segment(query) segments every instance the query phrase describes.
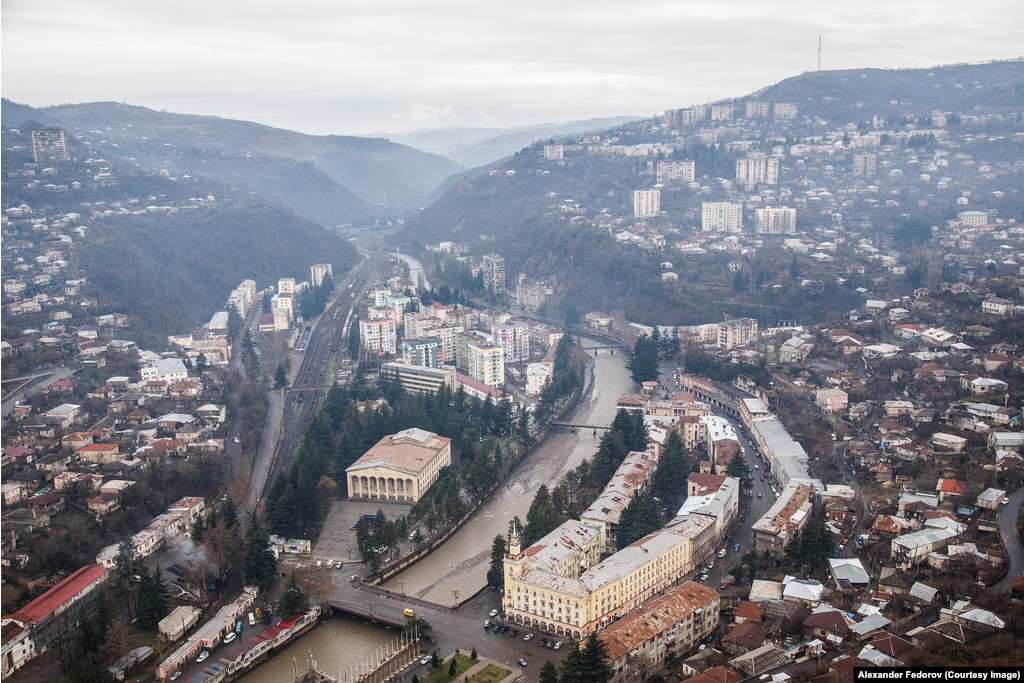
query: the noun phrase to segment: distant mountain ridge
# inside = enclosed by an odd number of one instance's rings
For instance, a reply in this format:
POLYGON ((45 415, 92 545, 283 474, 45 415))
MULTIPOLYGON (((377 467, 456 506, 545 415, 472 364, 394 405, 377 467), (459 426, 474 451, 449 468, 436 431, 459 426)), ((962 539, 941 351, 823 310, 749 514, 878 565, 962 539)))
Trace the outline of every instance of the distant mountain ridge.
POLYGON ((442 155, 471 168, 488 164, 507 157, 539 140, 555 137, 571 136, 604 130, 642 119, 636 115, 610 118, 598 118, 558 123, 546 123, 510 128, 496 128, 466 127, 422 130, 404 134, 381 134, 388 139, 426 151, 442 155))
POLYGON ((286 202, 307 218, 323 224, 361 223, 390 217, 421 207, 428 193, 460 167, 446 158, 385 140, 344 136, 312 136, 245 121, 153 111, 147 108, 109 102, 54 106, 34 109, 3 100, 3 122, 15 127, 27 120, 64 125, 71 133, 89 140, 94 148, 116 143, 117 155, 132 158, 142 167, 152 170, 165 170, 174 175, 204 175, 286 202))

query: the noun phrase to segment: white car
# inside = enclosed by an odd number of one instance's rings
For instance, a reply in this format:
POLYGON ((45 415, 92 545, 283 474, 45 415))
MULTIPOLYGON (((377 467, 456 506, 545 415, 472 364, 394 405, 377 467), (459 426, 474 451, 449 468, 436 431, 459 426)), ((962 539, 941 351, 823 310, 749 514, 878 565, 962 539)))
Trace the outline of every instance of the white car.
POLYGON ((209 651, 203 650, 199 655, 196 660, 197 664, 203 662, 211 655, 209 651))
POLYGON ((228 644, 232 642, 236 639, 236 632, 230 632, 224 637, 223 642, 224 644, 228 644))
POLYGON ((496 617, 499 613, 499 609, 492 609, 488 615, 492 618, 496 617))
POLYGON ((420 663, 421 664, 425 665, 429 664, 432 658, 432 655, 428 654, 421 658, 420 663))

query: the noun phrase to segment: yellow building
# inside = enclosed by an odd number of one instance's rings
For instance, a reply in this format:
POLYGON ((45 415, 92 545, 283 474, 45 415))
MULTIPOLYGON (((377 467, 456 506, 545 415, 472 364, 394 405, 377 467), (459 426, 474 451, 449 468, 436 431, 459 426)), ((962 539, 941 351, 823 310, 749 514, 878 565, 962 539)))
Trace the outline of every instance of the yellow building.
POLYGON ((451 439, 417 428, 412 428, 383 438, 350 466, 346 470, 349 497, 415 503, 436 482, 441 469, 451 465, 451 439))
POLYGON ((708 534, 713 521, 695 514, 687 523, 667 528, 650 534, 604 560, 596 563, 601 547, 601 535, 599 530, 574 520, 566 522, 532 546, 522 551, 518 529, 510 537, 509 554, 504 563, 505 573, 503 607, 508 620, 578 640, 605 626, 674 584, 692 571, 695 540, 708 534))

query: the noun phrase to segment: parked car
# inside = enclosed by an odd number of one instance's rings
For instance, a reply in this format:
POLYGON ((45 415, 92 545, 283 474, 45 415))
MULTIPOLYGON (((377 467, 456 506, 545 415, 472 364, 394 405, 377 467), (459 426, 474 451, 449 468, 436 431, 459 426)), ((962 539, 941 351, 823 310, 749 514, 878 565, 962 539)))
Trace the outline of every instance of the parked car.
POLYGON ((199 663, 203 662, 210 656, 210 652, 206 650, 203 650, 196 659, 196 662, 199 663))
POLYGON ((535 635, 531 633, 527 633, 524 637, 523 639, 524 641, 528 641, 532 639, 534 636, 535 635))
POLYGON ((232 642, 236 639, 236 634, 233 630, 232 632, 230 632, 224 637, 223 642, 224 644, 228 644, 232 642))
POLYGON ((496 617, 499 613, 499 609, 492 609, 488 615, 492 618, 496 617))
POLYGON ((427 654, 420 659, 420 664, 426 665, 430 663, 432 656, 431 654, 427 654))
POLYGON ((518 659, 518 664, 522 667, 524 667, 528 666, 528 662, 525 660, 521 658, 518 659))
POLYGON ((561 640, 554 643, 554 650, 558 650, 561 648, 562 644, 561 640))
POLYGON ((359 579, 358 575, 354 574, 349 577, 349 581, 352 582, 353 582, 359 579))
POLYGON ((436 638, 431 635, 427 634, 426 634, 422 636, 423 640, 430 644, 435 645, 437 642, 436 638))

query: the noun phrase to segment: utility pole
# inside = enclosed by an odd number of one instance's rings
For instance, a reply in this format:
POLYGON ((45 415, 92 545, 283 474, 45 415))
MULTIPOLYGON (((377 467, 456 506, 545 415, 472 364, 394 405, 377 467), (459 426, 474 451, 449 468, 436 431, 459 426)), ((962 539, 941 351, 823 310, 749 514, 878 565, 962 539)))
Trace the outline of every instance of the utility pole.
POLYGON ((817 71, 821 72, 822 62, 822 38, 819 34, 819 40, 817 54, 817 71))

